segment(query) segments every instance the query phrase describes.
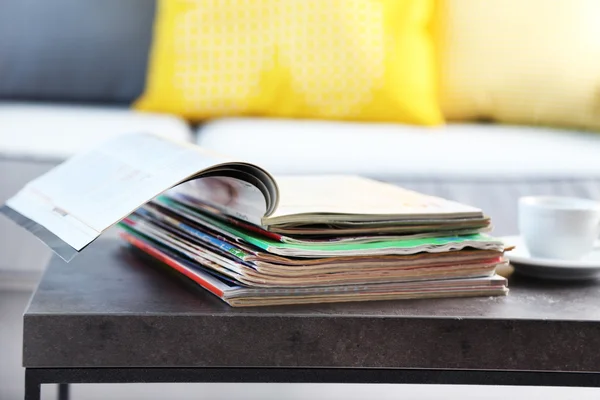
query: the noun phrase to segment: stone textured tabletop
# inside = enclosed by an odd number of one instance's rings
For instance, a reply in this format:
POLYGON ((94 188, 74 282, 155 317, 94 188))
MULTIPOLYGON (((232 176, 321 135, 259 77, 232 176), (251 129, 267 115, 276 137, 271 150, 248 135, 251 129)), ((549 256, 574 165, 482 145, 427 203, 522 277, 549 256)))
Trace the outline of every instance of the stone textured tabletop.
POLYGON ((35 367, 334 367, 576 371, 600 372, 600 283, 560 284, 539 282, 513 276, 509 282, 511 291, 508 297, 395 301, 253 308, 232 308, 201 289, 196 289, 156 267, 116 240, 98 240, 67 265, 56 257, 52 259, 24 316, 24 367, 35 367))

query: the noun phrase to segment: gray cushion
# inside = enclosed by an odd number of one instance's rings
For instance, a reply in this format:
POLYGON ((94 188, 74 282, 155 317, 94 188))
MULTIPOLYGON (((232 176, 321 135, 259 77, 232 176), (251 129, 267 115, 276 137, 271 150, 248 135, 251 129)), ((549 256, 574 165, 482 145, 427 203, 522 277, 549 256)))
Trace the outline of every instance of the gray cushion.
POLYGON ((140 95, 143 89, 149 48, 151 43, 155 2, 148 0, 0 0, 0 99, 23 100, 37 100, 121 103, 130 102, 140 95))
MULTIPOLYGON (((194 138, 190 127, 184 120, 174 115, 136 111, 114 106, 66 105, 31 103, 0 103, 0 159, 4 156, 14 159, 21 158, 40 160, 61 160, 97 145, 117 135, 139 132, 150 133, 180 141, 192 141, 194 138)), ((0 175, 0 187, 4 184, 0 175)))

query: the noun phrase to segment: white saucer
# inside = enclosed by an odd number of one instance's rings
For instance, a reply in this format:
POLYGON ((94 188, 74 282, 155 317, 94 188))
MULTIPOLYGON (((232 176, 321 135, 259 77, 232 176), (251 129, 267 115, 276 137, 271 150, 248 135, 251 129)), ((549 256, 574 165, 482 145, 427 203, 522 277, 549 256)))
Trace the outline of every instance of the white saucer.
POLYGON ((580 260, 567 260, 532 257, 529 253, 520 235, 500 238, 507 246, 516 246, 513 250, 505 252, 505 255, 509 260, 517 272, 529 276, 546 279, 573 280, 594 279, 600 277, 600 243, 598 243, 594 250, 580 260))

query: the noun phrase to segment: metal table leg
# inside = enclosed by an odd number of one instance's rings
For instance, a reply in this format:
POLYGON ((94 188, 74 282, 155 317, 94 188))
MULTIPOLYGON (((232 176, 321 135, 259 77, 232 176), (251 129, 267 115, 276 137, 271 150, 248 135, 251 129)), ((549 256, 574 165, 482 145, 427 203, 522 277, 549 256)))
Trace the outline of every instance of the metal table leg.
POLYGON ((40 400, 41 381, 35 370, 25 369, 25 400, 40 400))
POLYGON ((58 400, 69 400, 69 384, 67 383, 59 383, 58 386, 58 397, 57 395, 58 400))

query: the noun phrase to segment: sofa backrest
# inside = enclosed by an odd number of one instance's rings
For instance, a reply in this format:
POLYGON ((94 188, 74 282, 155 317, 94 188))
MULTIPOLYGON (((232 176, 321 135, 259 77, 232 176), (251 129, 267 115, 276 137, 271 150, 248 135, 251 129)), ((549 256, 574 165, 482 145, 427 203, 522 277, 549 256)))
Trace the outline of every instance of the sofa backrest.
POLYGON ((152 27, 156 3, 152 0, 1 0, 0 5, 0 100, 106 103, 130 103, 141 94, 144 86, 147 61, 152 35, 152 27))

